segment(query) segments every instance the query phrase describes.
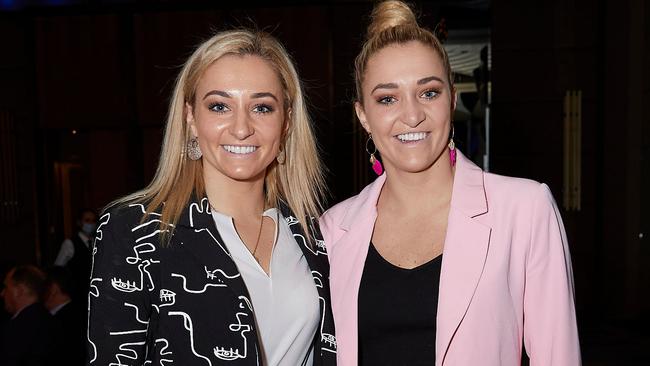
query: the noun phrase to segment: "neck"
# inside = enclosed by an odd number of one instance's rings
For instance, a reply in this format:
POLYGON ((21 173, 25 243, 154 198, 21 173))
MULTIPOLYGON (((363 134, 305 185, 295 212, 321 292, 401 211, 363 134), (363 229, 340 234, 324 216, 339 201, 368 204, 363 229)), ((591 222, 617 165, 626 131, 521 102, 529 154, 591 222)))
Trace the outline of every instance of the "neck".
POLYGON ((455 169, 451 166, 448 154, 443 153, 430 168, 420 172, 409 172, 398 169, 390 164, 386 164, 386 181, 381 193, 378 205, 391 207, 392 210, 414 213, 448 204, 451 199, 455 169))
POLYGON ((258 217, 265 210, 264 181, 264 174, 251 180, 243 181, 235 180, 219 173, 211 174, 204 172, 205 188, 211 206, 218 211, 232 217, 253 216, 258 217))

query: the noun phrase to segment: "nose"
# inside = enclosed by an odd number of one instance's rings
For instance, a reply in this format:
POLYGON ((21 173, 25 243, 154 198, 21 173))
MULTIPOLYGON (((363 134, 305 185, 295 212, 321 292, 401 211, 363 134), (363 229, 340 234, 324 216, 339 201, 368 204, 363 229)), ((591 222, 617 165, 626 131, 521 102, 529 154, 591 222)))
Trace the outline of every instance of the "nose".
POLYGON ((247 113, 243 112, 240 112, 235 115, 234 120, 230 127, 230 133, 235 137, 240 140, 244 140, 253 134, 254 132, 251 119, 247 113))
POLYGON ((424 110, 418 101, 414 98, 407 98, 402 105, 402 122, 407 125, 413 128, 418 126, 422 122, 426 119, 426 115, 424 112, 424 110))

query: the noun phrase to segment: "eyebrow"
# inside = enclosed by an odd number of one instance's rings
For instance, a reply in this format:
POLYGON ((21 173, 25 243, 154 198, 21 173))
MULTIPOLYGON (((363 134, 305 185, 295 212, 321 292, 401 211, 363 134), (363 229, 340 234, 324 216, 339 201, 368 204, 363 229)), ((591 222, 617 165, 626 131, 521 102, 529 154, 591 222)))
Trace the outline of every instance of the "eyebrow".
POLYGON ((422 85, 434 80, 437 81, 438 81, 444 84, 444 82, 441 78, 434 76, 428 76, 430 77, 423 78, 417 81, 417 85, 422 85))
MULTIPOLYGON (((382 83, 378 84, 372 89, 371 94, 374 93, 375 90, 380 89, 397 89, 398 87, 399 86, 395 83, 382 83)), ((422 85, 426 84, 431 81, 438 81, 442 83, 444 83, 444 82, 441 78, 434 76, 430 76, 418 80, 416 85, 422 85)))
MULTIPOLYGON (((260 92, 256 93, 253 93, 250 97, 255 99, 259 98, 270 97, 275 100, 278 101, 277 97, 273 94, 269 92, 260 92)), ((232 98, 232 96, 228 93, 224 91, 218 90, 213 90, 207 93, 206 93, 203 99, 205 99, 209 96, 214 95, 218 95, 227 98, 232 98)))
POLYGON ((209 96, 214 95, 218 95, 227 98, 232 98, 232 96, 228 93, 224 91, 217 90, 213 90, 207 93, 206 93, 203 99, 205 99, 209 96))
POLYGON ((371 94, 375 92, 378 89, 397 89, 398 87, 396 83, 381 83, 379 84, 378 84, 372 89, 371 94))
POLYGON ((273 94, 269 92, 261 92, 257 93, 253 93, 251 96, 251 98, 259 98, 270 97, 276 101, 276 102, 278 101, 277 97, 273 94))

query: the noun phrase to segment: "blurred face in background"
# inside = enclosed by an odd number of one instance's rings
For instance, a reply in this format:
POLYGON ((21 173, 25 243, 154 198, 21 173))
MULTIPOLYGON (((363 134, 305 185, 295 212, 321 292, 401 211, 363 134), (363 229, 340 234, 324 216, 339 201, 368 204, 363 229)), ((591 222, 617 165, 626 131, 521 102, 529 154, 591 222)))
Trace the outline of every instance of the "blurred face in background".
POLYGON ((91 211, 87 210, 82 213, 79 223, 80 228, 85 234, 89 236, 93 235, 96 228, 97 222, 97 217, 95 213, 91 211))
POLYGON ((396 44, 385 47, 369 58, 362 84, 363 103, 355 103, 357 115, 365 130, 372 135, 374 143, 381 155, 383 163, 387 171, 395 170, 414 173, 424 171, 440 161, 449 162, 448 154, 443 154, 447 149, 455 100, 442 59, 435 50, 417 41, 413 41, 403 44, 396 44))
POLYGON ((14 315, 19 309, 19 298, 22 290, 21 286, 15 284, 13 280, 13 270, 10 270, 5 277, 3 285, 4 285, 3 289, 1 294, 4 301, 4 305, 5 309, 9 314, 14 315))

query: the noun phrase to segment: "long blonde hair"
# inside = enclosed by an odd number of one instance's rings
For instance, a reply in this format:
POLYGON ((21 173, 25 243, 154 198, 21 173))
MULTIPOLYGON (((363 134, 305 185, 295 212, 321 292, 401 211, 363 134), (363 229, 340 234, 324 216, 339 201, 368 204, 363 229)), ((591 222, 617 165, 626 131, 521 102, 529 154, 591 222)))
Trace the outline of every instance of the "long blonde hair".
POLYGON ((186 119, 186 102, 193 106, 198 82, 207 68, 218 59, 226 55, 255 55, 267 61, 278 74, 282 84, 285 111, 291 110, 289 122, 284 142, 285 160, 282 165, 274 161, 267 169, 265 180, 265 200, 267 206, 275 207, 283 200, 299 219, 305 234, 309 232, 308 217, 318 217, 322 210, 321 200, 325 192, 323 172, 299 77, 290 57, 282 45, 271 35, 262 31, 238 29, 218 33, 200 45, 185 63, 177 79, 170 104, 160 158, 156 173, 150 184, 142 190, 117 200, 112 204, 122 204, 135 202, 146 203, 148 213, 160 210, 162 223, 175 225, 192 195, 200 197, 205 194, 202 159, 192 161, 186 157, 186 146, 192 135, 186 119))
POLYGON ((411 8, 404 1, 390 0, 379 3, 375 6, 371 14, 371 23, 368 27, 366 38, 361 50, 355 60, 355 81, 357 101, 363 103, 362 85, 368 60, 376 53, 387 46, 394 44, 402 44, 412 41, 418 41, 425 45, 430 47, 440 55, 447 75, 450 91, 454 91, 452 71, 447 53, 438 39, 431 31, 418 25, 417 19, 411 8))

